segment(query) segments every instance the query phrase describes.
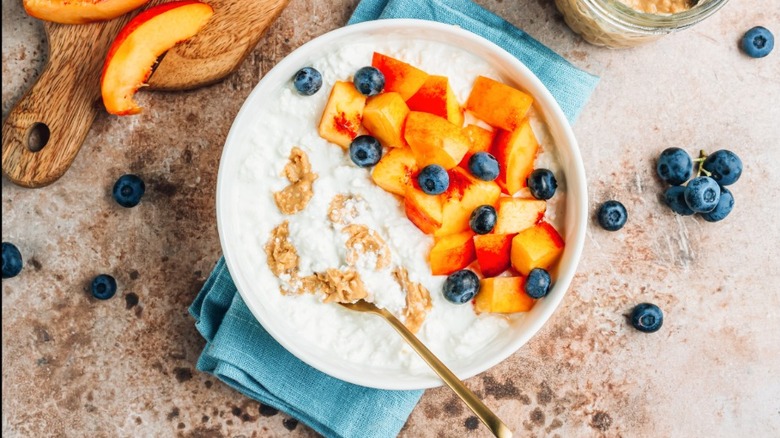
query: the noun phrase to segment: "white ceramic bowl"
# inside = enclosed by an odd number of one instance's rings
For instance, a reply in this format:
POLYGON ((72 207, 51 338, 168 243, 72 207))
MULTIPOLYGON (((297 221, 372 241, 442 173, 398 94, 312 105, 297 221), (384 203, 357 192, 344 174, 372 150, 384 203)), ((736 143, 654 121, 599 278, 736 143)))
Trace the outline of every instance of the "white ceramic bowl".
POLYGON ((587 194, 584 170, 575 137, 560 107, 538 78, 518 60, 492 42, 455 26, 420 20, 395 19, 373 21, 341 28, 316 38, 294 51, 265 75, 246 100, 233 123, 221 157, 217 188, 217 216, 220 239, 229 270, 240 294, 259 322, 279 343, 300 359, 315 368, 334 377, 363 386, 399 390, 421 389, 439 386, 443 383, 435 376, 374 369, 355 365, 325 352, 309 348, 283 318, 264 305, 263 294, 279 292, 249 281, 237 251, 240 239, 235 222, 238 209, 235 198, 231 196, 236 187, 238 170, 242 159, 242 138, 257 121, 253 117, 259 107, 269 104, 265 97, 288 82, 295 72, 310 59, 348 42, 372 37, 399 38, 450 44, 472 53, 487 61, 501 76, 504 82, 524 89, 534 97, 537 110, 543 115, 557 148, 567 187, 563 236, 566 246, 557 270, 557 278, 553 288, 547 297, 539 301, 525 317, 510 321, 509 328, 484 348, 476 358, 447 364, 460 378, 464 379, 485 371, 508 357, 530 339, 550 317, 563 298, 575 273, 584 243, 587 215, 587 194))

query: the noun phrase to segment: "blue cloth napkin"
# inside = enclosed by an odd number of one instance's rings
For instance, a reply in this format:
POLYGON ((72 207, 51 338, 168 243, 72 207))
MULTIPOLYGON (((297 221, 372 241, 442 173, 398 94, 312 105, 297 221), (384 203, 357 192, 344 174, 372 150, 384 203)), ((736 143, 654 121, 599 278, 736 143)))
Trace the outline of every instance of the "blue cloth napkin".
MULTIPOLYGON (((302 421, 327 438, 380 438, 397 436, 423 391, 384 391, 358 386, 330 377, 301 362, 273 339, 256 320, 238 293, 223 258, 221 258, 190 308, 198 329, 207 342, 197 364, 197 369, 212 374, 245 395, 282 411, 302 421)), ((352 17, 350 23, 382 18, 415 18, 433 20, 458 25, 497 43, 525 63, 542 81, 556 98, 570 121, 574 120, 595 86, 597 78, 577 69, 562 58, 504 20, 467 0, 362 0, 352 17)))

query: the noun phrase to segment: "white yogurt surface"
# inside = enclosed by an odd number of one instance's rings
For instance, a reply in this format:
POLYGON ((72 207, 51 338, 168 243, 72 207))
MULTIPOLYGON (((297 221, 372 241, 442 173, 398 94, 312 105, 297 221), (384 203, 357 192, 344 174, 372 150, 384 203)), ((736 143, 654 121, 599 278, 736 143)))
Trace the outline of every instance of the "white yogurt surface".
MULTIPOLYGON (((311 60, 311 65, 323 74, 323 88, 313 96, 299 96, 290 84, 279 90, 255 116, 256 124, 246 138, 249 143, 238 177, 235 196, 238 233, 241 237, 235 252, 244 266, 251 266, 246 275, 256 287, 247 293, 262 295, 262 302, 289 323, 289 330, 306 339, 311 346, 359 366, 398 370, 416 374, 433 374, 424 363, 385 322, 376 316, 352 312, 334 304, 324 304, 318 295, 282 295, 279 291, 281 283, 269 270, 264 249, 272 230, 284 220, 289 221, 290 239, 298 251, 301 276, 332 268, 346 267, 346 236, 327 219, 329 204, 336 194, 350 193, 363 199, 355 223, 365 224, 383 237, 393 254, 390 268, 375 271, 372 260, 362 260, 357 268, 374 302, 400 317, 405 303, 405 295, 392 276, 393 267, 406 267, 412 281, 421 283, 431 292, 432 308, 417 336, 446 363, 476 358, 482 348, 508 327, 508 319, 523 316, 476 315, 471 304, 455 305, 445 300, 441 292, 445 276, 431 276, 427 258, 433 239, 420 231, 407 219, 400 199, 375 185, 368 170, 354 166, 345 150, 320 138, 316 129, 331 88, 336 80, 351 80, 354 71, 371 63, 372 53, 378 51, 409 63, 431 74, 447 76, 460 102, 464 104, 478 74, 499 79, 499 75, 484 61, 465 51, 447 44, 373 40, 369 43, 356 42, 311 60), (306 152, 318 177, 313 186, 314 196, 303 211, 291 216, 281 214, 274 203, 273 194, 289 184, 281 173, 294 145, 306 152)), ((549 132, 534 111, 531 124, 542 146, 536 167, 547 167, 554 171, 559 181, 559 191, 548 205, 548 218, 560 231, 563 224, 563 178, 549 132)))

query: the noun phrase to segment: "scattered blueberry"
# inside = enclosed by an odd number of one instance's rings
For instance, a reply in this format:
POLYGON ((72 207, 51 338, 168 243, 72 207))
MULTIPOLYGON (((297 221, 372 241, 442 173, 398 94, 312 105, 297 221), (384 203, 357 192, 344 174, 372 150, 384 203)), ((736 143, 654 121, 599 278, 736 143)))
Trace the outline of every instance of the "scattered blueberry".
POLYGON ((319 91, 323 82, 321 73, 317 70, 311 67, 304 67, 295 74, 293 78, 293 82, 296 89, 299 94, 307 96, 311 96, 319 91))
POLYGON ((350 157, 355 164, 361 167, 370 167, 376 165, 380 160, 382 156, 382 147, 380 143, 376 138, 369 135, 362 135, 355 138, 351 143, 349 149, 350 157))
POLYGON ((549 274, 545 269, 539 268, 535 268, 530 271, 525 284, 525 292, 531 297, 537 299, 544 297, 548 294, 551 284, 551 278, 549 274))
POLYGON ((614 200, 610 200, 603 203, 600 208, 598 214, 598 221, 602 228, 609 231, 616 231, 622 228, 625 224, 627 220, 627 211, 623 204, 614 200))
POLYGON ((23 260, 20 252, 14 244, 7 242, 2 242, 2 279, 14 277, 20 273, 23 267, 23 260))
POLYGON ((136 206, 140 201, 145 191, 145 185, 142 179, 136 175, 130 174, 125 174, 117 180, 113 188, 113 196, 117 203, 122 206, 128 208, 136 206))
POLYGON ((462 304, 468 302, 475 296, 479 289, 479 279, 475 273, 466 269, 464 269, 450 274, 445 281, 443 291, 444 297, 449 301, 455 304, 462 304))
POLYGON ((96 298, 102 300, 106 300, 114 296, 116 292, 117 286, 115 279, 111 276, 106 274, 102 274, 95 277, 92 282, 91 289, 92 295, 96 298))
POLYGON ((663 321, 663 314, 660 308, 654 304, 646 303, 641 303, 634 308, 631 315, 631 322, 634 328, 640 331, 648 333, 656 332, 661 328, 663 321))
POLYGON ((723 220, 732 211, 734 204, 734 198, 731 192, 726 187, 721 187, 720 196, 718 203, 714 209, 710 212, 701 214, 703 219, 709 222, 717 222, 723 220))
POLYGON ((441 166, 435 164, 431 164, 423 168, 420 172, 417 177, 418 182, 423 192, 432 195, 437 195, 446 191, 449 185, 449 176, 446 170, 441 166))
POLYGON ((356 88, 364 95, 371 96, 378 94, 384 89, 385 83, 384 74, 374 67, 368 66, 360 69, 355 73, 353 82, 356 88))
POLYGON ((482 205, 473 210, 470 217, 469 224, 472 230, 476 233, 481 235, 490 233, 495 226, 497 219, 497 213, 495 208, 489 205, 482 205))
POLYGON ((767 29, 761 26, 756 26, 745 33, 741 41, 741 46, 744 52, 749 56, 755 58, 761 58, 767 56, 772 51, 774 44, 774 38, 772 33, 767 29))
POLYGON ((671 186, 664 193, 664 202, 676 213, 685 216, 693 215, 695 213, 687 204, 684 196, 685 190, 685 186, 671 186))
POLYGON ((471 173, 477 178, 486 181, 493 181, 499 176, 499 164, 495 157, 491 154, 486 152, 475 152, 470 158, 468 162, 468 166, 471 173))
POLYGON ((740 177, 743 169, 742 161, 736 154, 728 150, 719 150, 707 156, 701 168, 711 173, 711 177, 719 184, 723 186, 730 185, 737 181, 740 177))
POLYGON ((687 185, 685 189, 684 196, 686 204, 695 212, 702 213, 710 212, 717 206, 720 195, 720 187, 714 179, 706 176, 701 176, 691 180, 687 185))
POLYGON ((533 197, 540 200, 547 200, 553 197, 557 188, 557 181, 552 171, 541 168, 533 170, 527 179, 527 185, 533 197))
POLYGON ((672 147, 664 150, 660 155, 658 159, 656 168, 658 176, 667 183, 677 186, 683 184, 692 176, 693 170, 693 162, 690 156, 685 150, 676 147, 672 147))

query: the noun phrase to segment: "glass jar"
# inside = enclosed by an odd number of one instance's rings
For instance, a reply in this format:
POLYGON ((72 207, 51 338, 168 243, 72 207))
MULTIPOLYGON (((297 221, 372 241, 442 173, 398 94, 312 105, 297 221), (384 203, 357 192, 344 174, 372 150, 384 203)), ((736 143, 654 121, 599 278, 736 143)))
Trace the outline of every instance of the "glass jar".
MULTIPOLYGON (((570 28, 591 44, 616 48, 629 47, 655 40, 667 34, 690 27, 713 14, 729 0, 700 0, 690 9, 671 14, 649 13, 636 10, 618 0, 555 0, 556 5, 570 28)), ((659 3, 663 0, 644 0, 648 4, 659 3)))

